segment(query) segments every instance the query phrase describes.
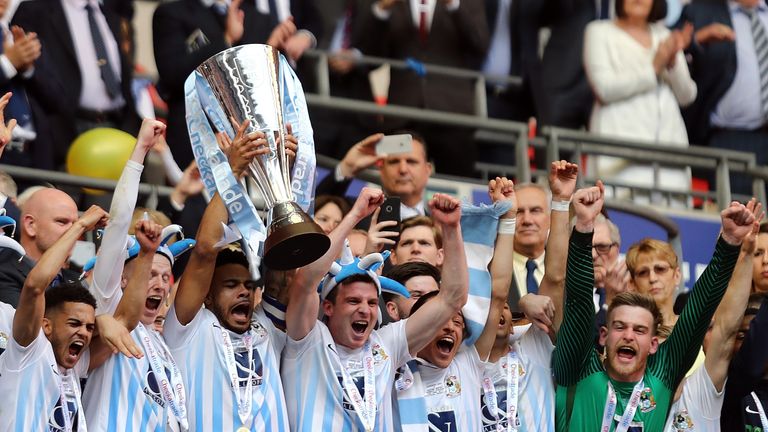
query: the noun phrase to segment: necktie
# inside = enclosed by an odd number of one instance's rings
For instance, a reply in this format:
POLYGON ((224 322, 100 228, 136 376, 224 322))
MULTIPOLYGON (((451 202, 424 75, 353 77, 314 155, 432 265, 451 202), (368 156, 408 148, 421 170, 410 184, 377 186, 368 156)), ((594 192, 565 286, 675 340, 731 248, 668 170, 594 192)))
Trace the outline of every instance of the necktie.
POLYGON ((766 30, 758 15, 757 10, 744 8, 743 10, 748 16, 750 20, 752 36, 753 38, 760 79, 760 84, 761 106, 764 117, 768 115, 768 36, 766 36, 766 30))
POLYGON ((113 98, 117 97, 121 92, 119 81, 111 67, 108 57, 105 43, 100 32, 95 19, 94 8, 89 2, 85 7, 87 11, 89 25, 95 50, 97 57, 97 63, 108 94, 113 98))
POLYGON ((538 294, 538 284, 534 274, 537 267, 536 263, 534 259, 528 259, 526 263, 526 268, 527 272, 526 279, 526 288, 528 293, 533 294, 538 294))
POLYGON ((601 0, 600 3, 600 16, 599 18, 603 20, 608 19, 610 18, 610 14, 609 10, 610 4, 610 0, 601 0))
POLYGON ((424 44, 427 42, 428 35, 427 20, 427 0, 421 0, 419 10, 419 38, 421 43, 424 44))

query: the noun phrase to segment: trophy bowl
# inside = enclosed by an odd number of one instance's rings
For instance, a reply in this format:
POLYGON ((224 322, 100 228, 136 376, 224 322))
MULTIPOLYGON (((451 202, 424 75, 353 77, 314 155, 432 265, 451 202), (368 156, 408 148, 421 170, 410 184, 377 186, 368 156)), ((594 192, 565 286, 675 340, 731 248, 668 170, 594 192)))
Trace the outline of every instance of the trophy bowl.
MULTIPOLYGON (((221 112, 226 122, 232 119, 239 124, 246 120, 250 121, 247 132, 259 131, 264 133, 270 150, 268 154, 258 156, 249 164, 249 175, 257 186, 266 203, 268 227, 263 256, 266 267, 277 270, 289 270, 304 266, 323 256, 330 246, 330 240, 319 226, 294 201, 294 196, 291 186, 291 165, 284 146, 286 131, 284 108, 285 98, 291 96, 285 80, 287 63, 280 60, 280 54, 275 48, 265 45, 254 44, 234 47, 221 52, 205 61, 196 69, 212 92, 219 107, 209 107, 221 112)), ((238 125, 232 124, 235 131, 238 125)))

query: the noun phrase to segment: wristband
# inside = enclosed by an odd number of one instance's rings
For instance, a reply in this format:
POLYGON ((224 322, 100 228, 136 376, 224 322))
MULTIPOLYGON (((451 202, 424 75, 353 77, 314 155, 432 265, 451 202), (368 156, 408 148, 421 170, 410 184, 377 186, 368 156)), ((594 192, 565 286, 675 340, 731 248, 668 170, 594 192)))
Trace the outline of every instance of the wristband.
POLYGON ((498 234, 510 234, 514 235, 516 228, 516 218, 505 218, 499 220, 498 229, 498 234))
POLYGON ((570 207, 570 201, 553 201, 555 200, 551 201, 551 210, 554 211, 568 212, 570 207))

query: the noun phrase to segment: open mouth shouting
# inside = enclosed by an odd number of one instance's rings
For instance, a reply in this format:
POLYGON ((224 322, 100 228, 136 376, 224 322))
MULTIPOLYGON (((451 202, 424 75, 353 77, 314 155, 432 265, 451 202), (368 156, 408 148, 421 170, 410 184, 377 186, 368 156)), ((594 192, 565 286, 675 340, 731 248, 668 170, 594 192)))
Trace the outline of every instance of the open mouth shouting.
POLYGON ((240 302, 231 309, 231 314, 237 322, 249 322, 251 318, 249 312, 250 314, 250 307, 249 302, 240 302))
POLYGON ((620 361, 627 362, 631 362, 636 356, 636 351, 633 347, 627 346, 620 346, 616 352, 616 356, 620 361))
POLYGON ((154 295, 147 297, 147 298, 145 302, 145 306, 147 310, 154 312, 158 310, 160 306, 162 301, 162 297, 158 295, 154 295))
POLYGON ((363 336, 368 328, 369 324, 369 322, 364 320, 357 320, 352 323, 352 327, 353 333, 357 336, 363 336))
POLYGON ((449 355, 453 349, 456 343, 455 339, 450 336, 442 336, 436 343, 436 347, 439 353, 445 355, 449 355))
POLYGON ((85 343, 79 340, 73 342, 69 345, 67 355, 69 364, 75 364, 79 358, 80 354, 81 354, 85 347, 85 343))

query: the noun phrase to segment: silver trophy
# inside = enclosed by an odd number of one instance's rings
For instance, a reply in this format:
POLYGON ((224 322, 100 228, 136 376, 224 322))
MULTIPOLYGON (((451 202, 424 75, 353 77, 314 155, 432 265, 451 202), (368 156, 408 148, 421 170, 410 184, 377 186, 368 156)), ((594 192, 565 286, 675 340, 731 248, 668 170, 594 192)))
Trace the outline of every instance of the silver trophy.
POLYGON ((290 165, 285 149, 284 90, 284 80, 279 51, 268 45, 246 45, 228 49, 206 60, 197 69, 210 87, 227 121, 232 118, 239 123, 250 119, 248 132, 259 131, 264 132, 271 152, 254 158, 249 167, 250 174, 265 200, 268 210, 268 226, 264 249, 264 262, 269 268, 277 270, 289 270, 309 264, 322 256, 330 246, 330 240, 316 223, 295 203, 291 188, 290 165))

